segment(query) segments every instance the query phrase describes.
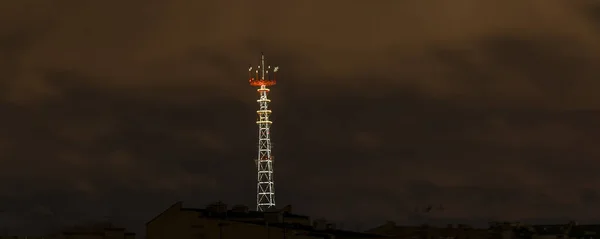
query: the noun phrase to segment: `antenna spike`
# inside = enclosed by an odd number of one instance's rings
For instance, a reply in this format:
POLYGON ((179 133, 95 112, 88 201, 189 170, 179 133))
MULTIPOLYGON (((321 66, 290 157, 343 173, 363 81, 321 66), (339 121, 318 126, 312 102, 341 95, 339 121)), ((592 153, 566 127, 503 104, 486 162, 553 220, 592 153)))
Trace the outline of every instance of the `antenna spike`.
POLYGON ((262 72, 261 79, 264 80, 266 79, 265 74, 265 59, 264 54, 261 53, 261 66, 262 72))

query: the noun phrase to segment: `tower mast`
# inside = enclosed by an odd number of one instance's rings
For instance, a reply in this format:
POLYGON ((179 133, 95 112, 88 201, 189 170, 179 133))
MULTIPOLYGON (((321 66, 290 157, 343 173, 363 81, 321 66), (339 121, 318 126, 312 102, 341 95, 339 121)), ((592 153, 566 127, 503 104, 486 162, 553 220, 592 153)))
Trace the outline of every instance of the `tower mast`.
POLYGON ((271 208, 275 207, 274 188, 274 182, 273 159, 271 147, 270 129, 272 122, 269 118, 271 111, 268 104, 272 101, 267 97, 270 90, 266 87, 276 85, 276 74, 278 67, 271 68, 271 66, 265 66, 265 59, 264 54, 261 54, 261 62, 257 69, 253 72, 253 67, 249 67, 249 82, 251 86, 258 87, 259 98, 257 101, 259 105, 257 125, 258 125, 258 156, 256 160, 257 172, 257 193, 256 197, 257 203, 257 211, 265 211, 271 208))

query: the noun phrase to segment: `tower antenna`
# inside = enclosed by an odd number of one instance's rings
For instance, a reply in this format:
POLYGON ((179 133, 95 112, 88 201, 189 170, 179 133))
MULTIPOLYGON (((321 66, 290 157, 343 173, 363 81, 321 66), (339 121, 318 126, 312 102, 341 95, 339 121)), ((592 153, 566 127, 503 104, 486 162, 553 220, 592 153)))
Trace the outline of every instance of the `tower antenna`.
POLYGON ((257 101, 259 105, 257 125, 258 125, 258 156, 255 161, 257 168, 257 193, 256 197, 257 203, 257 210, 262 212, 275 207, 274 188, 274 181, 273 158, 271 150, 272 147, 270 135, 270 129, 272 122, 269 118, 271 111, 268 106, 271 101, 268 97, 270 90, 266 87, 276 85, 276 75, 278 67, 265 66, 265 57, 261 52, 261 58, 260 65, 254 71, 252 65, 249 69, 249 82, 251 86, 258 87, 259 98, 257 101))

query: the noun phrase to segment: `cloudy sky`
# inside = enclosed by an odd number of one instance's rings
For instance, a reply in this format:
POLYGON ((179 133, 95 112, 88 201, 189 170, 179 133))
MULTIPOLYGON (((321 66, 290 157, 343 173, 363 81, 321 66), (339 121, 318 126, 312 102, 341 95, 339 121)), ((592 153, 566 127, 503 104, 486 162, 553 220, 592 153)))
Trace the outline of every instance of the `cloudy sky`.
POLYGON ((279 85, 272 87, 277 204, 292 204, 295 211, 353 225, 374 225, 389 219, 404 223, 468 220, 472 221, 571 218, 586 222, 597 216, 587 211, 600 210, 600 147, 600 94, 600 2, 593 0, 441 0, 319 1, 169 0, 92 1, 54 0, 0 1, 0 198, 1 220, 11 219, 8 232, 110 217, 135 230, 178 199, 191 207, 218 200, 252 205, 255 201, 256 92, 247 83, 247 65, 255 63, 263 50, 271 63, 281 66, 279 85), (446 207, 426 214, 414 212, 431 204, 446 207))

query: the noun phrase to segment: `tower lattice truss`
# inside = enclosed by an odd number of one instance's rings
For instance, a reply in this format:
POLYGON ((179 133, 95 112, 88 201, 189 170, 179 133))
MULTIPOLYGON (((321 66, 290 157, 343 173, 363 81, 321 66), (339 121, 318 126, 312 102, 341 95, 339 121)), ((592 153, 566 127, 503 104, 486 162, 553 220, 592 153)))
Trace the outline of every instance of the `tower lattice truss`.
POLYGON ((270 128, 273 122, 269 119, 271 112, 269 108, 270 99, 267 96, 270 91, 267 86, 275 85, 276 81, 275 77, 278 67, 271 68, 270 66, 265 66, 264 54, 261 58, 261 63, 254 72, 250 66, 250 85, 258 87, 259 98, 257 101, 259 105, 257 125, 259 130, 258 135, 258 158, 256 159, 257 173, 257 211, 265 211, 271 208, 275 207, 274 173, 273 164, 272 147, 270 133, 270 128))

